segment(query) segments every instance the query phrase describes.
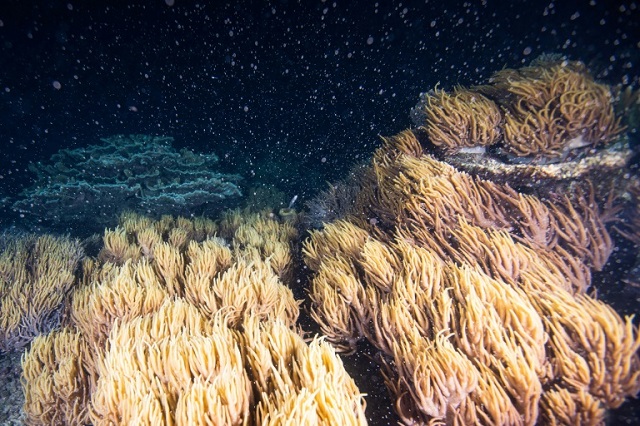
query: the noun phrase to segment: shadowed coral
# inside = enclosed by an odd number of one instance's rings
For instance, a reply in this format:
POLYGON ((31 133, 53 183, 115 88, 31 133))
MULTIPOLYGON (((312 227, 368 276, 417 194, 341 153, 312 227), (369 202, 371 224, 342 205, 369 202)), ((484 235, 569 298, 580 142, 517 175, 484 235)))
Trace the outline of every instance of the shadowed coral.
POLYGON ((91 377, 83 364, 91 359, 91 351, 81 334, 69 329, 64 329, 52 334, 39 336, 33 341, 28 356, 23 356, 22 363, 22 380, 25 397, 24 409, 27 424, 50 425, 54 424, 75 425, 86 425, 89 421, 89 413, 88 406, 91 377))
POLYGON ((52 156, 50 164, 33 163, 29 169, 37 174, 36 185, 23 191, 22 198, 14 203, 13 209, 24 214, 27 219, 34 219, 56 226, 67 226, 81 221, 88 228, 94 226, 101 231, 106 226, 111 226, 123 211, 135 211, 140 214, 171 215, 213 214, 232 206, 242 194, 238 185, 241 180, 240 176, 220 173, 214 169, 219 158, 213 154, 196 154, 186 149, 178 151, 171 146, 173 138, 139 135, 119 136, 102 139, 103 143, 70 150, 61 150, 52 156))
MULTIPOLYGON (((362 173, 370 173, 370 170, 362 164, 353 167, 349 173, 347 178, 336 183, 330 183, 328 189, 322 191, 312 199, 305 203, 306 211, 303 217, 303 223, 308 227, 316 229, 321 228, 324 223, 328 223, 345 217, 349 214, 353 207, 353 203, 358 193, 367 182, 362 173)), ((419 143, 412 146, 421 152, 422 148, 419 143)))
POLYGON ((59 325, 64 300, 69 294, 75 282, 75 273, 84 254, 83 250, 79 242, 62 237, 29 235, 11 241, 0 255, 0 351, 20 350, 39 334, 46 333, 59 325))

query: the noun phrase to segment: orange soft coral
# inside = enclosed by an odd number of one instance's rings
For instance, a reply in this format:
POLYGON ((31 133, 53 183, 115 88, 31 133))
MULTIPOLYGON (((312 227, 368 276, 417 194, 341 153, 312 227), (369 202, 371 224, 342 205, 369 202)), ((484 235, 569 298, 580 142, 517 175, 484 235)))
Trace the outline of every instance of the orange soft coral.
POLYGON ((617 137, 623 129, 613 107, 613 97, 608 86, 595 82, 581 62, 542 62, 535 65, 516 70, 506 69, 493 74, 488 84, 471 89, 457 88, 451 93, 436 89, 425 96, 413 113, 418 124, 425 129, 430 141, 448 153, 453 153, 475 147, 484 147, 500 143, 503 149, 512 156, 539 159, 557 158, 566 155, 571 149, 607 144, 617 137))
POLYGON ((497 142, 501 135, 500 124, 502 116, 498 107, 494 102, 482 95, 459 87, 451 94, 437 89, 427 97, 425 110, 426 122, 425 127, 431 141, 436 145, 441 147, 450 152, 454 152, 464 148, 479 146, 488 146, 497 142))

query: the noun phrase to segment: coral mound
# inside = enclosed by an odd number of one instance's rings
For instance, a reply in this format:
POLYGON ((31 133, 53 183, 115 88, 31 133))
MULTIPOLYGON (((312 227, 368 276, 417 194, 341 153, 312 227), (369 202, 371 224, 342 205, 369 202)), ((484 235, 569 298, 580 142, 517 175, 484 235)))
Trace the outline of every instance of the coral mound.
POLYGON ((305 262, 314 273, 311 290, 311 314, 337 349, 348 354, 358 350, 358 342, 365 339, 379 349, 382 372, 399 418, 406 424, 603 424, 607 408, 615 408, 640 391, 640 335, 631 317, 621 318, 609 305, 586 293, 591 284, 591 271, 603 268, 614 247, 597 204, 583 193, 556 203, 516 191, 510 187, 475 178, 424 153, 412 132, 406 131, 386 141, 374 156, 372 167, 363 178, 368 183, 356 197, 348 216, 312 233, 304 246, 305 262))

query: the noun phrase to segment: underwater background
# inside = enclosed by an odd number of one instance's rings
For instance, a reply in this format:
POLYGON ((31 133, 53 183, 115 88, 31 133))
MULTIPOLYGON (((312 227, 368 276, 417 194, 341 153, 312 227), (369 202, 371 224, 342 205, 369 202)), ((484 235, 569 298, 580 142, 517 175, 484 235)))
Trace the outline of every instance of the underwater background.
MULTIPOLYGON (((514 187, 523 199, 539 198, 555 222, 583 220, 593 239, 586 255, 560 230, 544 242, 564 256, 581 260, 558 273, 567 277, 569 291, 599 298, 616 310, 628 358, 626 383, 591 392, 606 402, 606 416, 589 400, 576 401, 578 414, 563 424, 598 419, 614 424, 638 422, 638 321, 620 318, 637 313, 640 302, 638 151, 640 120, 640 6, 632 1, 248 1, 229 2, 173 0, 103 2, 4 0, 0 6, 0 294, 0 353, 6 410, 0 414, 3 425, 27 419, 28 424, 103 424, 114 419, 105 382, 117 380, 115 351, 86 355, 87 348, 125 340, 123 328, 109 334, 115 318, 137 319, 179 308, 158 303, 129 317, 110 313, 109 325, 94 341, 64 333, 89 334, 80 305, 86 289, 115 283, 115 270, 134 287, 143 273, 158 274, 159 300, 184 298, 210 316, 226 304, 188 291, 188 272, 168 272, 174 255, 193 266, 213 250, 216 267, 204 274, 216 282, 225 272, 241 280, 283 283, 282 306, 268 305, 283 322, 261 327, 237 318, 223 326, 243 357, 267 332, 324 334, 333 347, 290 339, 297 352, 338 350, 348 376, 338 378, 354 419, 320 418, 322 424, 422 424, 434 419, 450 424, 493 423, 480 415, 475 419, 409 403, 405 394, 419 401, 419 389, 407 388, 392 344, 385 346, 378 329, 368 331, 365 318, 380 317, 382 311, 350 312, 349 333, 330 321, 335 312, 323 307, 320 279, 338 282, 345 276, 384 294, 393 293, 368 269, 367 256, 333 238, 331 223, 355 242, 376 241, 376 252, 399 277, 408 249, 393 242, 401 238, 423 248, 432 243, 417 230, 439 228, 439 222, 419 222, 406 207, 415 199, 432 200, 402 178, 449 174, 458 180, 458 169, 496 184, 514 187), (569 70, 592 93, 606 92, 606 103, 595 110, 611 110, 611 122, 605 130, 603 117, 581 135, 600 133, 594 139, 531 154, 507 146, 483 148, 481 160, 456 155, 465 150, 438 141, 436 110, 450 118, 446 96, 470 87, 517 117, 516 89, 504 88, 516 69, 522 79, 543 80, 559 68, 569 70), (37 354, 49 333, 75 349, 65 353, 88 369, 71 398, 34 381, 45 373, 20 358, 25 353, 37 354), (36 265, 51 257, 65 259, 65 267, 55 268, 61 299, 30 321, 11 322, 12 303, 23 297, 27 306, 44 297, 17 287, 38 281, 36 265), (430 154, 447 165, 393 163, 420 153, 430 154), (46 403, 67 407, 53 420, 33 407, 53 395, 46 403), (163 258, 151 248, 162 240, 176 248, 163 258), (556 167, 554 176, 507 167, 556 167), (353 271, 342 270, 336 253, 349 261, 353 271), (587 178, 594 183, 589 190, 572 185, 587 178), (384 186, 404 181, 406 193, 384 186), (607 199, 611 186, 620 190, 611 203, 607 199), (589 170, 566 177, 577 169, 574 160, 589 170), (330 279, 322 274, 330 267, 339 272, 330 279), (6 266, 23 262, 25 273, 6 266), (574 283, 586 275, 584 289, 574 283), (347 217, 359 230, 343 224, 347 217), (159 235, 143 234, 152 227, 159 235)), ((519 214, 490 225, 534 247, 538 236, 518 227, 528 218, 512 193, 502 188, 491 198, 479 198, 479 206, 499 199, 519 214)), ((254 389, 235 420, 283 421, 290 400, 274 398, 257 409, 259 390, 254 389)), ((258 355, 227 367, 266 393, 275 385, 257 373, 258 355), (249 373, 238 373, 242 363, 249 373)), ((567 369, 543 374, 538 367, 545 391, 557 385, 567 369)), ((452 264, 467 262, 459 235, 448 253, 452 264)), ((535 423, 538 415, 518 406, 519 418, 504 423, 535 423)), ((551 422, 551 402, 541 403, 539 423, 551 422)), ((503 137, 506 118, 497 113, 496 138, 503 137)), ((448 264, 441 274, 464 274, 448 264)), ((214 329, 205 327, 194 334, 210 336, 214 329)), ((330 412, 328 396, 319 412, 330 412)), ((571 348, 588 359, 588 350, 571 348)), ((228 416, 217 424, 233 423, 228 416)))
POLYGON ((2 4, 2 79, 0 128, 2 193, 14 197, 35 176, 26 171, 29 162, 47 160, 60 149, 82 147, 112 135, 144 134, 174 137, 176 146, 217 154, 224 171, 242 175, 249 184, 273 184, 290 198, 298 193, 301 201, 310 199, 329 182, 341 178, 354 163, 365 160, 379 143, 378 135, 391 135, 411 125, 408 113, 421 95, 439 83, 441 88, 478 84, 503 67, 520 67, 542 54, 559 54, 587 63, 594 74, 610 84, 633 83, 638 52, 637 6, 632 2, 593 1, 568 2, 315 2, 184 2, 129 2, 125 3, 23 2, 9 0, 2 4))

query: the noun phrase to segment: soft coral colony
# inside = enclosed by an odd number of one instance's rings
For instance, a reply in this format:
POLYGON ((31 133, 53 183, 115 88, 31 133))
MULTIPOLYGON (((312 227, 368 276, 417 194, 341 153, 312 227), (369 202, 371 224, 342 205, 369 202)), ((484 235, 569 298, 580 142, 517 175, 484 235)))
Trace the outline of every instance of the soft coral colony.
POLYGON ((611 142, 623 129, 613 107, 614 99, 609 87, 595 82, 581 62, 541 61, 518 70, 506 69, 495 73, 486 85, 469 88, 458 87, 450 93, 437 89, 424 95, 421 102, 413 111, 414 118, 427 132, 431 143, 449 152, 485 147, 496 146, 507 154, 516 157, 528 157, 534 160, 552 159, 568 155, 572 149, 602 145, 611 142))
MULTIPOLYGON (((603 424, 608 409, 617 408, 640 391, 640 336, 630 317, 623 317, 593 294, 592 273, 605 269, 616 242, 606 227, 618 210, 599 202, 590 186, 567 185, 566 197, 544 197, 509 184, 478 178, 447 163, 445 154, 480 146, 532 162, 563 161, 577 150, 607 146, 623 131, 608 87, 593 81, 582 65, 568 62, 501 71, 484 87, 431 92, 415 111, 422 127, 386 139, 340 201, 341 218, 312 232, 303 245, 302 258, 312 273, 309 288, 309 311, 326 340, 304 341, 298 322, 299 305, 290 288, 299 276, 296 248, 301 237, 294 225, 263 213, 228 213, 218 221, 164 217, 155 220, 135 214, 122 215, 118 229, 106 230, 98 257, 86 257, 77 243, 66 239, 28 240, 8 246, 0 260, 3 349, 20 348, 37 335, 22 360, 27 424, 365 424, 365 399, 335 353, 356 353, 365 339, 378 350, 381 373, 400 421, 406 424, 603 424), (39 311, 29 310, 25 294, 59 295, 39 298, 39 311), (29 292, 9 291, 14 282, 29 292), (45 250, 53 256, 32 256, 45 250)), ((619 234, 636 241, 640 232, 633 221, 619 234)))
POLYGON ((23 360, 26 423, 35 425, 66 424, 78 425, 179 424, 328 424, 339 418, 340 424, 365 424, 363 397, 329 344, 315 338, 308 344, 295 329, 300 305, 282 279, 287 281, 291 241, 297 234, 293 227, 255 214, 242 216, 236 211, 217 224, 207 220, 164 217, 156 221, 133 214, 123 215, 120 228, 105 232, 104 246, 97 259, 85 259, 79 286, 69 297, 62 328, 36 338, 23 360))
POLYGON ((354 352, 360 339, 366 339, 382 352, 382 371, 400 417, 407 424, 447 423, 452 424, 603 424, 606 408, 619 407, 627 396, 635 396, 640 389, 640 339, 630 317, 622 319, 611 307, 586 293, 591 283, 590 270, 602 268, 614 246, 595 206, 584 199, 575 204, 556 206, 507 187, 476 179, 426 155, 415 156, 421 146, 410 131, 389 139, 375 154, 370 178, 378 184, 360 194, 348 220, 337 221, 314 233, 305 245, 305 261, 316 273, 311 288, 312 314, 339 351, 354 352))
MULTIPOLYGON (((381 370, 399 416, 405 424, 604 424, 607 409, 616 408, 640 392, 640 336, 631 316, 622 318, 610 306, 588 293, 594 272, 605 268, 615 244, 605 225, 618 211, 610 201, 598 204, 593 185, 563 182, 564 195, 525 193, 505 183, 497 183, 464 173, 446 162, 453 153, 485 151, 477 147, 492 147, 493 154, 525 157, 528 164, 564 160, 570 155, 591 155, 571 150, 607 146, 621 131, 620 119, 613 112, 613 99, 608 87, 594 82, 579 63, 500 71, 489 85, 470 89, 458 88, 451 94, 439 90, 429 93, 413 112, 421 128, 387 138, 375 154, 370 168, 361 175, 361 189, 341 219, 313 232, 304 245, 305 262, 315 273, 311 286, 311 314, 337 349, 352 354, 365 339, 380 351, 381 370)), ((621 170, 612 178, 631 190, 634 182, 621 170)), ((636 242, 638 228, 625 235, 636 242)))

